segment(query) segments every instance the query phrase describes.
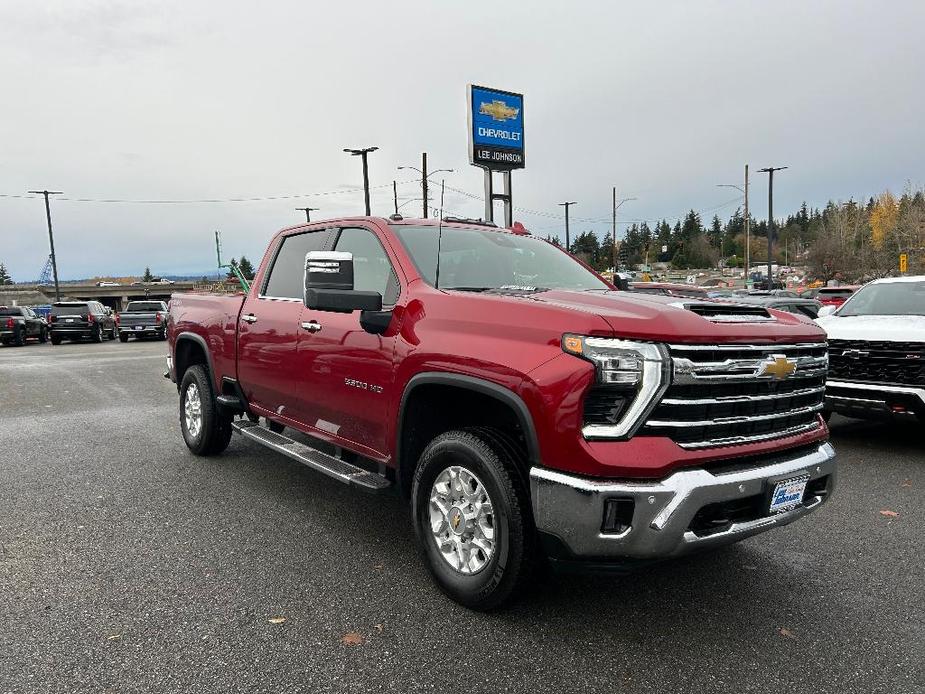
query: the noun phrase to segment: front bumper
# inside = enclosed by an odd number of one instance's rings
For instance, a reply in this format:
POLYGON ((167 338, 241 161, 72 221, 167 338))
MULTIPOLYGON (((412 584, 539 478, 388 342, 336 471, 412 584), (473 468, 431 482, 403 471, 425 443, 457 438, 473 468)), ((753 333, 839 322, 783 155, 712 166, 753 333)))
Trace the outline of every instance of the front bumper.
POLYGON ((703 469, 688 469, 677 471, 661 481, 619 482, 583 478, 544 468, 531 468, 530 475, 533 510, 536 526, 559 559, 618 560, 656 560, 734 542, 775 527, 785 525, 815 510, 830 496, 835 480, 835 451, 828 442, 798 452, 784 453, 755 467, 710 471, 703 469), (747 502, 751 498, 762 504, 774 483, 804 474, 810 478, 803 502, 792 509, 769 516, 766 503, 762 515, 718 526, 707 533, 692 529, 692 523, 704 507, 720 508, 727 503, 747 502), (633 500, 632 518, 629 526, 619 532, 603 532, 605 503, 612 499, 633 500))
POLYGON ((887 384, 853 382, 839 379, 827 379, 825 403, 827 409, 851 417, 876 419, 915 420, 920 417, 925 418, 925 387, 891 385, 887 384))

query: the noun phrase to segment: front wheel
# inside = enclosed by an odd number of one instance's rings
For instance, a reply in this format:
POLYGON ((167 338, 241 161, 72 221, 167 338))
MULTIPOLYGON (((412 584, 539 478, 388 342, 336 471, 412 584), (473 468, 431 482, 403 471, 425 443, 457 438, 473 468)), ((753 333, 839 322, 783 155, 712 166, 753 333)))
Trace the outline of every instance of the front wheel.
POLYGON ((129 337, 128 333, 123 332, 119 334, 119 338, 122 343, 127 343, 129 339, 129 337))
POLYGON ((39 342, 45 344, 48 340, 48 332, 46 327, 42 327, 39 334, 39 342))
POLYGON ((412 492, 413 514, 418 542, 431 573, 441 590, 460 604, 476 610, 488 610, 499 607, 512 598, 523 588, 534 561, 536 541, 527 488, 514 464, 515 447, 505 444, 506 439, 499 431, 449 431, 435 438, 423 451, 415 473, 412 492))
POLYGON ((114 327, 110 330, 109 339, 113 340, 117 339, 118 336, 119 338, 119 333, 117 329, 114 327))
POLYGON ((60 345, 62 341, 62 338, 58 335, 52 333, 50 337, 50 338, 52 345, 60 345))
POLYGON ((217 405, 214 398, 210 376, 205 367, 201 365, 191 366, 185 373, 180 388, 180 418, 181 430, 187 447, 196 455, 205 456, 221 453, 226 449, 230 441, 232 431, 231 420, 217 405))

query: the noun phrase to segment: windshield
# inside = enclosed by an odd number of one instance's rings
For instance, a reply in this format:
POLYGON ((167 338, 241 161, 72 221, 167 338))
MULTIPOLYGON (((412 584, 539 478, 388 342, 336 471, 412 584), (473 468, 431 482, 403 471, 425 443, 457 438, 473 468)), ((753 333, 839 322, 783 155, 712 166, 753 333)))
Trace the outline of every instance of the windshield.
POLYGON ((401 240, 425 281, 440 288, 479 291, 494 289, 506 289, 531 291, 544 289, 605 290, 610 288, 604 282, 575 260, 550 243, 532 237, 470 228, 443 227, 440 245, 439 283, 436 277, 438 228, 433 226, 392 225, 392 229, 401 240))
POLYGON ((164 305, 160 302, 130 302, 125 308, 124 312, 151 312, 164 311, 165 309, 164 305))
POLYGON ((914 282, 891 282, 879 284, 870 284, 859 290, 846 302, 838 312, 838 316, 889 315, 925 315, 925 280, 914 282))

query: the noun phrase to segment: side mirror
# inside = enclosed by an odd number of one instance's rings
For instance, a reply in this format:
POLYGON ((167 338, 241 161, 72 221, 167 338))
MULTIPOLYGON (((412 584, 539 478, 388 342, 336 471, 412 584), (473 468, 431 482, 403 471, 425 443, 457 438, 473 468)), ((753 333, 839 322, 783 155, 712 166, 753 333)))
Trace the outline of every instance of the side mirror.
POLYGON ((304 285, 304 305, 308 308, 323 311, 349 313, 356 310, 367 311, 380 311, 382 307, 382 295, 377 292, 354 290, 353 273, 353 258, 351 253, 334 251, 308 251, 305 260, 304 285))
POLYGON ((834 314, 837 309, 833 306, 829 305, 823 305, 820 309, 818 313, 818 317, 823 317, 828 316, 834 314))

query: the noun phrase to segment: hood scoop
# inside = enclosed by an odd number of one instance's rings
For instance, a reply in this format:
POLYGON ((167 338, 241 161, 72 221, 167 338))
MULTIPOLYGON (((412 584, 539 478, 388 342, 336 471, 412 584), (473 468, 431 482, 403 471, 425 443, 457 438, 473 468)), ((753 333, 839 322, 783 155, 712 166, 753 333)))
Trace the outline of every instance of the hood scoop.
POLYGON ((776 320, 764 307, 738 304, 704 303, 687 303, 674 304, 701 316, 706 319, 718 323, 745 323, 772 322, 776 320))

